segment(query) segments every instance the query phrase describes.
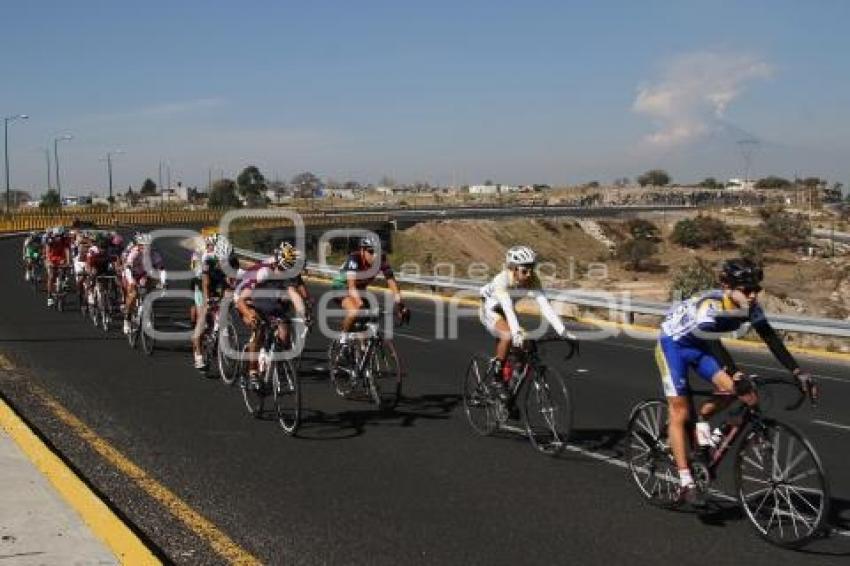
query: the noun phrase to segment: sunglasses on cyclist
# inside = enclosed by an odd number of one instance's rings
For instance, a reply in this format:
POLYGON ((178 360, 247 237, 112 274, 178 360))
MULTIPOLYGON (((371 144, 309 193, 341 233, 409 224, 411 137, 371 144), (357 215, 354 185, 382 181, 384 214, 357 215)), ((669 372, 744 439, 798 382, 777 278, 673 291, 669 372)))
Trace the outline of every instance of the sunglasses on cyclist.
POLYGON ((375 253, 375 249, 374 248, 370 248, 364 247, 365 248, 360 248, 365 252, 370 254, 374 254, 375 253))
POLYGON ((740 288, 741 292, 742 292, 747 295, 752 294, 757 294, 762 291, 762 287, 758 285, 753 285, 755 286, 748 286, 742 287, 740 288))
POLYGON ((521 265, 516 268, 518 273, 525 275, 531 275, 534 271, 534 266, 533 264, 531 265, 521 265))

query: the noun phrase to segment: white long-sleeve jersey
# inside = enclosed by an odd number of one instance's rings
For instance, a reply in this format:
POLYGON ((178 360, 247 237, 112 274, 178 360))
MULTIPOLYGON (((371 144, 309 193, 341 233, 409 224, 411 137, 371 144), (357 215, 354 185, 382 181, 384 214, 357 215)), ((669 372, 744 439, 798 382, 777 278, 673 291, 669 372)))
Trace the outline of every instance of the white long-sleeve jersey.
POLYGON ((558 315, 554 310, 542 290, 540 282, 536 275, 533 275, 526 287, 519 287, 511 271, 503 270, 486 285, 479 290, 484 303, 483 308, 487 310, 496 311, 504 315, 512 334, 516 334, 520 329, 514 306, 516 301, 526 297, 532 298, 536 301, 543 316, 558 334, 564 334, 565 326, 558 315))

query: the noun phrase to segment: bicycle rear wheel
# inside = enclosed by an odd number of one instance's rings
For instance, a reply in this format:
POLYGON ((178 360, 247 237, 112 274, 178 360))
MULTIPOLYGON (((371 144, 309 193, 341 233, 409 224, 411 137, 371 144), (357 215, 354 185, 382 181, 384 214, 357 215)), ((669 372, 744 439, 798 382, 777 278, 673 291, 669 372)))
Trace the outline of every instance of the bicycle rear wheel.
POLYGON ((219 375, 223 383, 230 386, 234 384, 238 376, 240 364, 238 359, 234 358, 234 353, 238 356, 239 348, 239 339, 236 327, 232 321, 228 321, 225 325, 220 328, 219 337, 219 343, 217 349, 217 356, 219 375))
POLYGON ((800 547, 820 533, 828 516, 830 497, 827 477, 819 457, 810 443, 801 432, 790 426, 773 420, 766 420, 763 427, 750 431, 739 449, 736 461, 736 486, 739 500, 750 522, 760 535, 771 543, 788 548, 800 547))
MULTIPOLYGON (((140 338, 142 349, 146 355, 151 356, 155 347, 155 339, 153 333, 155 331, 154 324, 154 313, 147 314, 143 312, 139 318, 140 338)), ((140 312, 138 308, 136 312, 140 312)))
POLYGON ((301 407, 301 390, 299 377, 292 363, 288 360, 282 360, 273 364, 272 371, 272 384, 276 413, 279 425, 285 434, 294 436, 300 423, 301 407))
POLYGON ((468 366, 464 377, 463 388, 464 411, 469 422, 475 432, 484 436, 492 434, 497 429, 497 421, 493 401, 486 384, 489 362, 481 356, 473 356, 468 366))
POLYGON ((401 395, 402 385, 402 368, 395 347, 391 340, 378 340, 372 353, 367 372, 367 379, 371 398, 377 407, 383 411, 391 410, 396 407, 401 395))
POLYGON ((328 348, 329 372, 331 382, 337 395, 343 398, 348 398, 353 391, 352 375, 354 372, 353 368, 356 364, 356 349, 359 349, 359 343, 348 343, 344 345, 334 340, 328 348))
POLYGON ((571 397, 566 382, 559 374, 547 369, 538 369, 536 375, 526 382, 523 406, 523 417, 528 437, 534 448, 543 453, 554 456, 562 452, 566 446, 572 426, 572 408, 571 397))
POLYGON ((625 456, 633 479, 642 496, 655 505, 666 507, 675 506, 679 482, 677 468, 668 447, 668 407, 665 400, 648 400, 640 403, 633 409, 628 425, 626 437, 625 456))

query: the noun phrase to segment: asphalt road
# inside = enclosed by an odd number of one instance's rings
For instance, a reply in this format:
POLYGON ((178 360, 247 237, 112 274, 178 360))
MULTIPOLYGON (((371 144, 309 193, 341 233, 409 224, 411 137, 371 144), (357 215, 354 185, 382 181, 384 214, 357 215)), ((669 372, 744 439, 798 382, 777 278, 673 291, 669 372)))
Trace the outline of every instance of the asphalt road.
MULTIPOLYGON (((45 309, 43 294, 35 294, 24 282, 17 267, 19 240, 0 241, 0 260, 10 268, 0 273, 0 351, 15 367, 0 371, 0 390, 94 487, 169 560, 181 563, 222 563, 228 546, 209 542, 225 536, 233 545, 271 564, 472 564, 627 563, 845 564, 850 553, 850 373, 839 363, 804 359, 804 366, 823 378, 824 399, 818 409, 804 408, 792 414, 775 412, 805 430, 819 451, 832 481, 834 534, 797 553, 776 548, 760 540, 732 504, 705 516, 660 510, 643 502, 618 461, 627 415, 636 401, 659 394, 651 341, 621 337, 583 344, 581 356, 562 367, 570 376, 576 409, 573 448, 557 459, 538 455, 523 438, 508 436, 482 438, 471 432, 460 405, 460 379, 471 353, 488 351, 492 344, 476 320, 461 320, 459 340, 437 340, 434 307, 426 300, 410 300, 414 322, 396 335, 396 344, 406 365, 405 398, 393 415, 382 415, 363 403, 338 399, 332 392, 324 370, 326 341, 315 333, 304 356, 307 418, 299 438, 286 438, 273 422, 257 421, 246 413, 238 390, 199 376, 190 366, 189 345, 171 345, 149 357, 131 349, 118 333, 105 336, 73 312, 59 313, 45 309), (56 415, 54 399, 146 474, 147 482, 127 476, 56 415), (179 503, 151 497, 151 481, 167 489, 179 503), (222 537, 210 536, 209 525, 222 537)), ((760 352, 741 351, 740 363, 762 375, 783 375, 777 364, 760 352)), ((170 267, 184 267, 187 253, 170 245, 165 254, 170 267)))

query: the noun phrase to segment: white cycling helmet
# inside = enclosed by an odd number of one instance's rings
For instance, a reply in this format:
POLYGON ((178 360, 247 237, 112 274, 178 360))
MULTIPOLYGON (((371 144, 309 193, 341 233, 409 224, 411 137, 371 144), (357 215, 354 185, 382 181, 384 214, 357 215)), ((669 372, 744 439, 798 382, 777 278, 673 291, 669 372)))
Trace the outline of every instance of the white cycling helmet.
POLYGON ((228 238, 224 236, 218 236, 215 245, 215 253, 221 260, 226 261, 233 253, 233 247, 228 238))
POLYGON ((508 266, 527 265, 534 264, 536 261, 536 254, 533 250, 526 246, 513 246, 507 252, 505 261, 508 266))
POLYGON ((135 243, 138 245, 150 245, 152 242, 152 236, 148 233, 138 233, 135 238, 135 243))

